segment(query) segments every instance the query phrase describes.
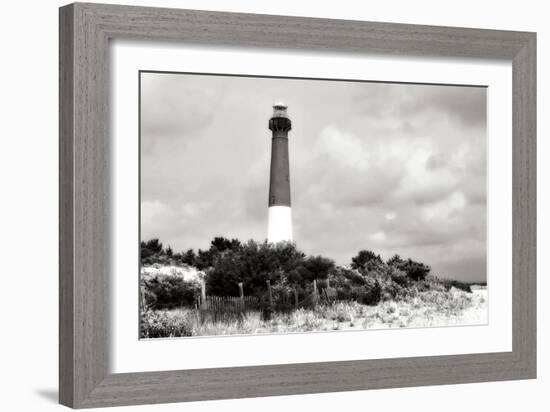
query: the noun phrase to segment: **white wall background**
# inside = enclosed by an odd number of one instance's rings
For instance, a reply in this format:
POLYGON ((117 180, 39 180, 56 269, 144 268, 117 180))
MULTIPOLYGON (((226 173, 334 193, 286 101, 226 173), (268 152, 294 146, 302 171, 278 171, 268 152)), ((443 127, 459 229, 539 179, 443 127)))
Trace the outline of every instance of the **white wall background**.
MULTIPOLYGON (((1 110, 0 135, 1 143, 0 158, 2 197, 0 205, 0 252, 3 260, 0 306, 0 374, 2 386, 1 409, 12 411, 40 411, 62 409, 57 403, 57 220, 57 138, 58 7, 64 2, 50 1, 3 2, 2 7, 1 41, 2 49, 0 100, 1 110)), ((550 49, 550 29, 545 2, 531 0, 515 1, 493 0, 489 1, 467 0, 444 2, 434 0, 361 2, 352 0, 301 2, 294 0, 261 1, 227 0, 134 1, 126 0, 127 4, 380 21, 532 31, 538 31, 538 137, 538 197, 539 280, 538 284, 539 346, 539 378, 535 381, 523 381, 296 396, 135 407, 127 410, 163 411, 172 410, 205 411, 238 409, 242 412, 251 411, 309 410, 328 411, 344 408, 393 411, 461 411, 517 410, 548 411, 550 383, 547 351, 550 334, 547 320, 550 308, 544 298, 550 283, 545 276, 550 269, 545 253, 550 243, 550 224, 547 212, 550 205, 550 185, 544 183, 550 171, 550 142, 544 138, 549 132, 548 104, 544 97, 550 92, 548 80, 550 49)))

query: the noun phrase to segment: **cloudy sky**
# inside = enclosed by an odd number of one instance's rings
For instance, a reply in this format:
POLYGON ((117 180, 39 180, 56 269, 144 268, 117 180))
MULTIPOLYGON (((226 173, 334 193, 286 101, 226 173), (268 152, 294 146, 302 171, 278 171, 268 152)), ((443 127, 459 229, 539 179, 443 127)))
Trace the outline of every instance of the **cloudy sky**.
POLYGON ((214 236, 262 240, 266 238, 271 135, 267 125, 274 101, 285 101, 294 126, 289 135, 291 188, 294 235, 297 246, 306 253, 330 257, 340 264, 349 264, 351 258, 359 249, 370 249, 387 258, 396 253, 430 264, 437 276, 469 280, 484 280, 486 276, 486 88, 380 83, 256 78, 183 74, 141 73, 141 234, 143 241, 156 236, 175 250, 206 248, 214 236))

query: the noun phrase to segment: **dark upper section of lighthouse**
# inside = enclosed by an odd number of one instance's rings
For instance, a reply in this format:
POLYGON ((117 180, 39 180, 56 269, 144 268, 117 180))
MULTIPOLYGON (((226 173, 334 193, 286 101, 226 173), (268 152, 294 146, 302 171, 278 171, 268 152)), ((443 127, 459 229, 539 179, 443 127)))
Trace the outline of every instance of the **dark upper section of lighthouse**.
POLYGON ((282 103, 276 103, 273 107, 274 110, 273 115, 269 121, 269 128, 272 132, 272 146, 271 159, 270 178, 269 199, 268 203, 269 207, 274 206, 284 206, 291 207, 290 190, 289 160, 288 143, 288 133, 291 129, 291 123, 287 113, 287 106, 282 103))
MULTIPOLYGON (((283 103, 275 103, 273 106, 273 114, 269 122, 269 129, 274 132, 287 132, 291 130, 291 121, 288 116, 287 111, 287 106, 283 103)), ((288 137, 286 136, 280 136, 283 137, 288 137)))

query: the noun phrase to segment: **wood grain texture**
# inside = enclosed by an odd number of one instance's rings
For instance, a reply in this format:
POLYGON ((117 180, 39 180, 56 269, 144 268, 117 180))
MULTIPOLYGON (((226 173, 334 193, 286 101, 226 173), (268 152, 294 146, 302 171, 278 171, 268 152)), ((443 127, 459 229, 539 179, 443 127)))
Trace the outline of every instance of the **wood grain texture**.
POLYGON ((73 54, 74 20, 69 13, 60 13, 59 60, 60 64, 59 83, 59 131, 60 135, 59 146, 59 262, 60 269, 59 274, 59 401, 64 404, 73 404, 74 359, 73 342, 74 337, 73 318, 73 237, 74 228, 73 223, 73 121, 74 104, 73 95, 73 54))
POLYGON ((517 348, 521 365, 531 371, 532 375, 536 376, 536 208, 536 39, 534 35, 518 52, 513 61, 513 160, 513 323, 513 349, 515 354, 517 348))
POLYGON ((533 378, 536 374, 536 88, 536 36, 532 33, 262 15, 78 3, 60 8, 60 403, 75 408, 293 394, 533 378), (513 351, 500 353, 282 365, 123 374, 108 374, 107 314, 109 242, 108 179, 109 174, 108 97, 109 40, 118 38, 191 43, 352 53, 374 53, 507 59, 513 63, 513 351))

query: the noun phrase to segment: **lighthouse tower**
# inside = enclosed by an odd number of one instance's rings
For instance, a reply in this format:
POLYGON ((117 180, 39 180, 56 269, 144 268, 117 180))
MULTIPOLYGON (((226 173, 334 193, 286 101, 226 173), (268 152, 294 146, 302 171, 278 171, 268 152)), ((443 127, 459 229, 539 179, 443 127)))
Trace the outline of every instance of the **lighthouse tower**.
POLYGON ((273 114, 269 122, 269 128, 272 132, 272 143, 269 196, 268 205, 268 242, 274 243, 284 241, 292 241, 292 230, 291 207, 289 166, 288 133, 291 129, 291 121, 288 116, 287 111, 287 106, 283 103, 275 103, 273 106, 273 114))

